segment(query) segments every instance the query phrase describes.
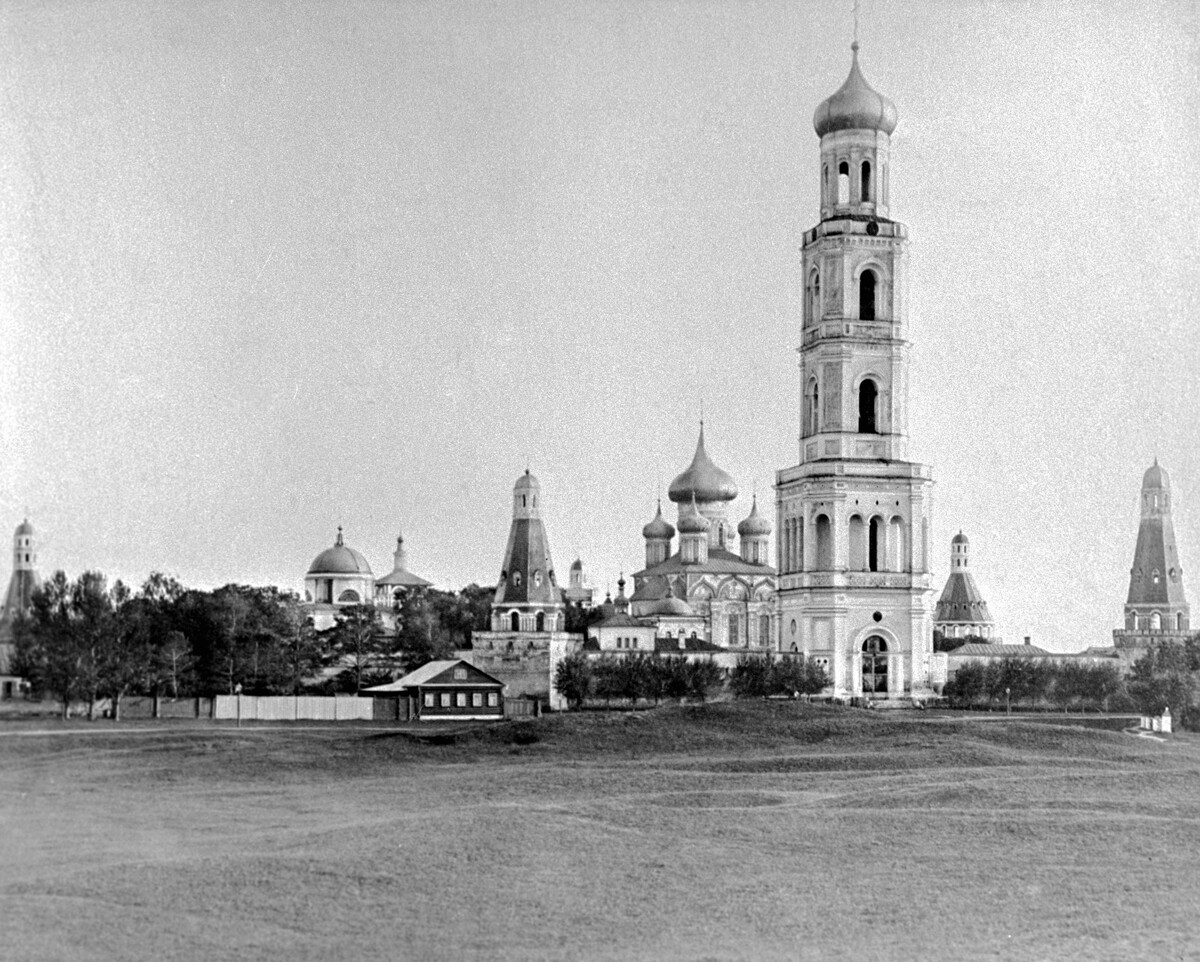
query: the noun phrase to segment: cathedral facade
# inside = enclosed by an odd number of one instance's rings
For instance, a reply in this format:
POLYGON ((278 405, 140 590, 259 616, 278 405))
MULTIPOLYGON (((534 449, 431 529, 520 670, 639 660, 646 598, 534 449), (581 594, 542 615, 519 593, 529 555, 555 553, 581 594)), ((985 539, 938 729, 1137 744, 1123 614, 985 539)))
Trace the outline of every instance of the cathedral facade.
POLYGON ((850 73, 842 87, 818 107, 813 123, 820 142, 820 222, 804 234, 802 252, 803 303, 800 342, 801 398, 799 463, 776 472, 776 514, 781 649, 806 652, 828 671, 835 695, 901 699, 930 692, 933 618, 929 547, 932 477, 930 467, 907 460, 908 353, 906 306, 906 227, 890 217, 890 137, 898 122, 894 104, 871 88, 861 72, 855 42, 850 73))

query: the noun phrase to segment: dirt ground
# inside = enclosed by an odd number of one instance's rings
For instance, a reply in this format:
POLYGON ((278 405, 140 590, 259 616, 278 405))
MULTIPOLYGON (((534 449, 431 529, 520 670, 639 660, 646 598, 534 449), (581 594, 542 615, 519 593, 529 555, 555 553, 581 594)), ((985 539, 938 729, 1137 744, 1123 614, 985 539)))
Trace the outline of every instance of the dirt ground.
POLYGON ((1200 738, 1183 734, 1161 743, 1120 733, 1014 722, 979 723, 818 708, 782 703, 560 716, 495 729, 450 745, 425 745, 392 730, 365 728, 237 728, 211 724, 86 726, 66 734, 52 721, 0 724, 0 955, 9 960, 589 959, 717 960, 734 959, 1184 959, 1200 952, 1200 738))

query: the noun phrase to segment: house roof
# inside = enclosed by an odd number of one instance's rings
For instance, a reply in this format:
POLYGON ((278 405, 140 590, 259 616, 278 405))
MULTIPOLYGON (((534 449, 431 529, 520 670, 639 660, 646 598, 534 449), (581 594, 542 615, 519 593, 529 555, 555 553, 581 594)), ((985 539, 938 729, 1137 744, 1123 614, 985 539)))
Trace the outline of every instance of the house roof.
MULTIPOLYGON (((397 692, 414 687, 436 685, 461 685, 463 681, 441 680, 441 676, 460 666, 465 666, 473 673, 486 679, 486 683, 492 683, 503 686, 503 682, 463 659, 450 659, 429 662, 397 680, 381 685, 363 689, 365 693, 397 692)), ((480 682, 479 678, 468 679, 476 683, 480 682)))
POLYGON ((967 643, 947 653, 951 656, 1000 657, 1035 657, 1047 656, 1054 654, 1035 645, 1015 644, 975 643, 967 643))

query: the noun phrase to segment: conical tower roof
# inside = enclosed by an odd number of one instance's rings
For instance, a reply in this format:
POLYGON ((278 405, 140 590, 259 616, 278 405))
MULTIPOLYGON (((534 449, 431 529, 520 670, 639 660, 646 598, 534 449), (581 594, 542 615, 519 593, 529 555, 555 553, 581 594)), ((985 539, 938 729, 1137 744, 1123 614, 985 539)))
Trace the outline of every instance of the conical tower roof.
POLYGON ((1179 560, 1171 512, 1171 495, 1168 475, 1156 460, 1144 474, 1141 496, 1141 516, 1126 605, 1160 607, 1162 615, 1187 610, 1182 567, 1179 560))
POLYGON ((557 584, 547 536, 538 501, 541 489, 537 479, 527 470, 514 485, 513 517, 501 575, 492 606, 530 606, 544 608, 557 608, 563 605, 561 592, 557 584))

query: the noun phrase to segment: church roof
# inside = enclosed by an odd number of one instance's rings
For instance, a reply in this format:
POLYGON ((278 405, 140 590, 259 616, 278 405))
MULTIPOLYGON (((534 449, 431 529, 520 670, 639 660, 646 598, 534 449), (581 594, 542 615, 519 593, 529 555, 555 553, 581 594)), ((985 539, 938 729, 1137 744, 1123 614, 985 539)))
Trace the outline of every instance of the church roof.
POLYGON ((694 458, 688 468, 671 482, 668 491, 669 500, 676 503, 684 503, 694 498, 697 502, 732 501, 737 497, 738 489, 731 475, 715 465, 706 453, 704 442, 704 430, 702 422, 694 458))
POLYGON ((396 568, 387 575, 376 580, 376 585, 406 587, 412 588, 431 586, 430 582, 402 568, 396 568))
POLYGON ((852 62, 849 75, 841 87, 819 105, 814 115, 814 126, 818 137, 836 131, 852 129, 876 130, 890 135, 897 125, 898 115, 893 102, 873 89, 862 74, 858 61, 858 44, 856 40, 852 45, 852 62))
POLYGON ((1144 475, 1142 485, 1143 489, 1169 489, 1170 485, 1168 473, 1158 463, 1156 457, 1151 467, 1147 469, 1144 475))
POLYGON ((704 533, 710 530, 712 523, 699 512, 694 494, 692 500, 680 509, 678 520, 678 529, 681 534, 693 534, 704 533))
POLYGON ((675 536, 675 528, 662 516, 661 499, 658 503, 655 517, 643 529, 643 537, 647 539, 659 539, 670 540, 675 536))
POLYGON ((544 524, 540 518, 513 518, 506 550, 503 570, 505 577, 498 585, 493 604, 561 604, 561 594, 553 580, 553 567, 544 524))
MULTIPOLYGON (((758 565, 746 561, 726 549, 710 547, 707 561, 700 563, 683 563, 679 551, 660 563, 636 573, 635 577, 670 574, 684 572, 697 573, 775 575, 775 570, 767 565, 758 565)), ((645 600, 636 596, 636 600, 645 600)))
POLYGON ((756 495, 752 502, 752 508, 750 514, 738 524, 737 529, 739 537, 758 536, 770 535, 772 528, 771 522, 758 512, 756 495))
POLYGON ((353 574, 372 576, 372 571, 364 556, 356 550, 344 544, 341 526, 339 527, 334 545, 321 552, 313 561, 308 571, 308 575, 353 574))
POLYGON ((642 621, 623 612, 619 612, 612 615, 597 623, 592 626, 594 628, 602 628, 647 627, 642 621))
POLYGON ((30 536, 34 534, 34 528, 26 517, 18 526, 15 530, 14 537, 26 536, 30 536))

